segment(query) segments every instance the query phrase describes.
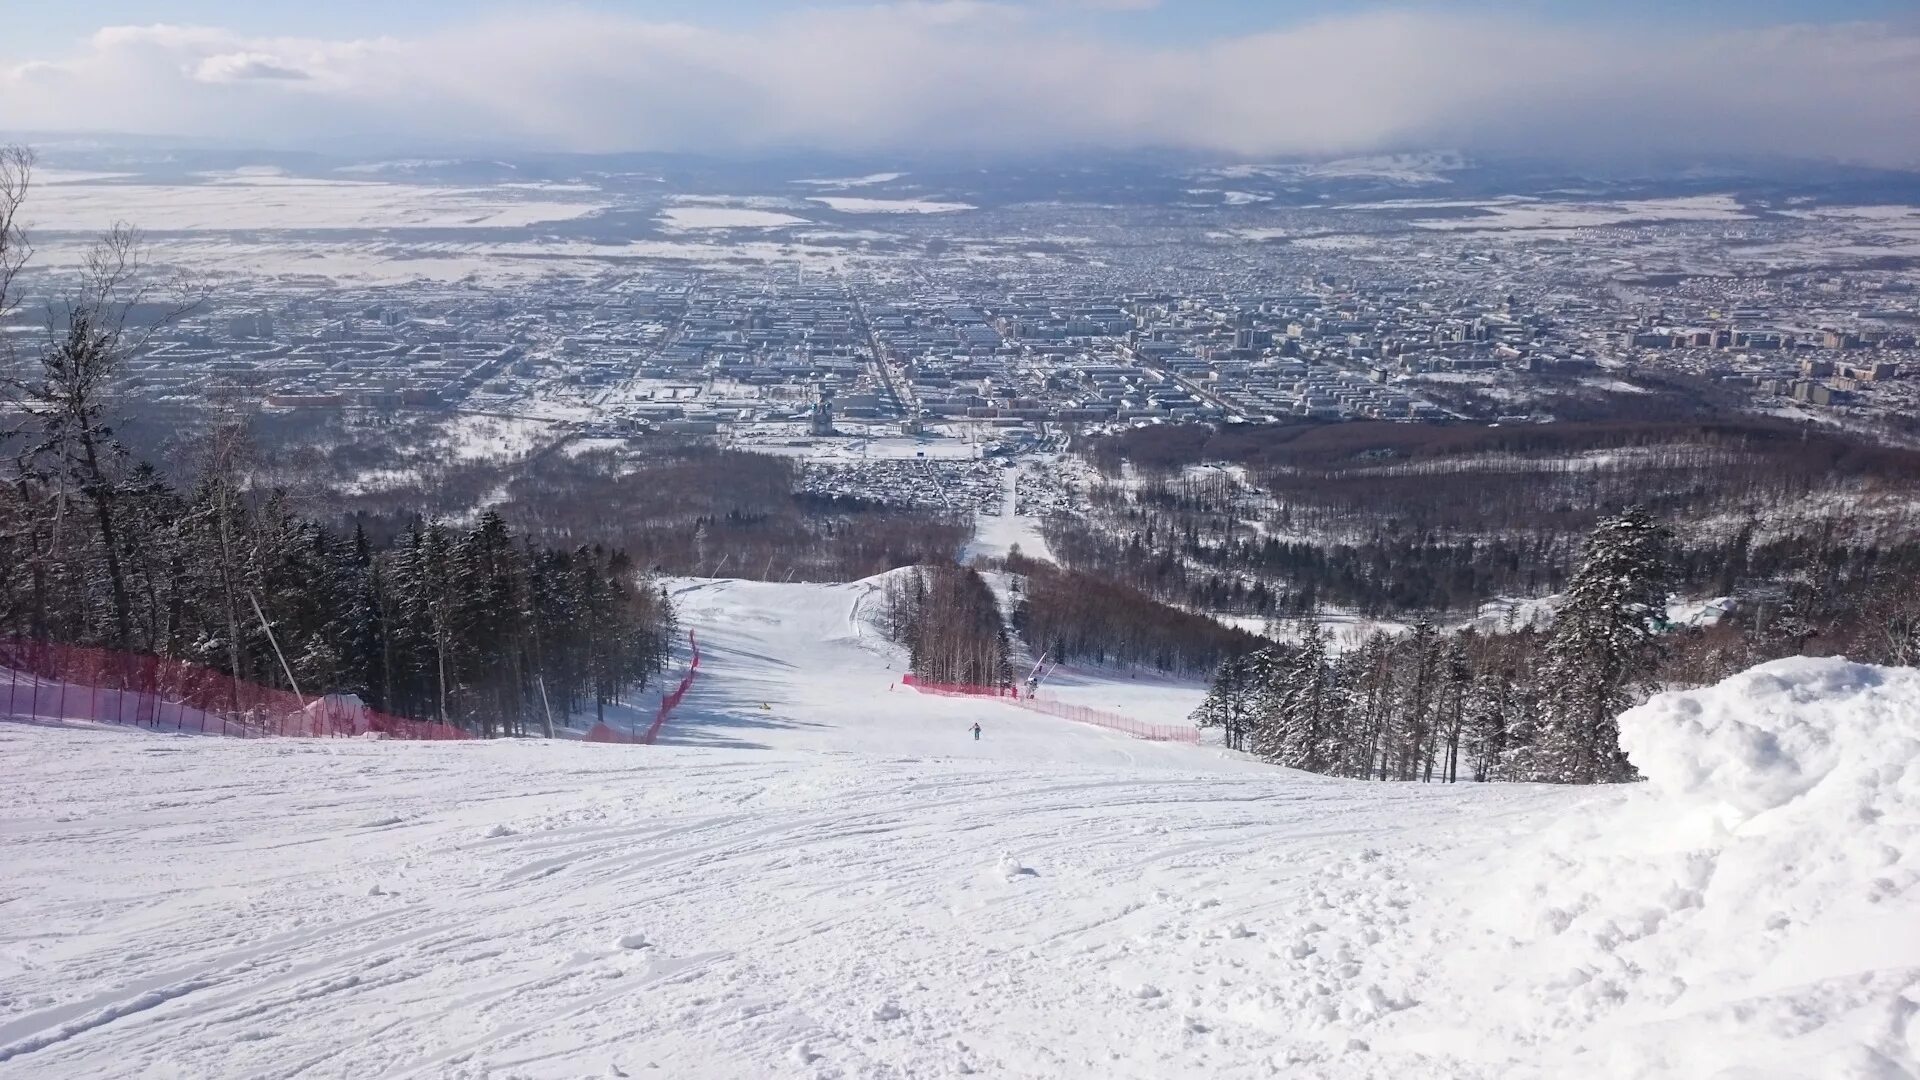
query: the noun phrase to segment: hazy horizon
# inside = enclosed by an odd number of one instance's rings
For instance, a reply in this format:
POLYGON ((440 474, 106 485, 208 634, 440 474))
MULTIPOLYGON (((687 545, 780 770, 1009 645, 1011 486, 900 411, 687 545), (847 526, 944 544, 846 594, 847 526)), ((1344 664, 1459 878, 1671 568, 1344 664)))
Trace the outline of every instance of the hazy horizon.
POLYGON ((288 4, 90 4, 91 12, 26 12, 0 52, 0 114, 14 131, 165 137, 296 150, 379 153, 416 145, 442 152, 612 152, 892 154, 996 157, 1154 150, 1232 157, 1338 156, 1438 147, 1485 155, 1764 155, 1900 167, 1920 166, 1920 22, 1887 3, 1701 4, 1676 17, 1644 5, 1412 4, 1334 13, 1325 4, 1059 0, 822 5, 754 2, 711 13, 679 2, 572 5, 556 10, 493 4, 480 13, 435 1, 398 11, 349 2, 321 21, 288 4))

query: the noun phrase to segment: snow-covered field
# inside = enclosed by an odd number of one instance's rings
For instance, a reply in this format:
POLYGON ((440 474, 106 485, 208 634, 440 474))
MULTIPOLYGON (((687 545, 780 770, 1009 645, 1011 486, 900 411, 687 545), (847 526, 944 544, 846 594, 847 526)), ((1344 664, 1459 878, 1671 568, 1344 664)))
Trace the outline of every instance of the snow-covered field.
POLYGON ((947 202, 919 199, 896 199, 842 196, 809 196, 808 201, 820 203, 837 212, 861 214, 889 214, 906 213, 929 214, 952 213, 976 209, 973 205, 960 202, 947 202))
POLYGON ((808 224, 807 219, 775 211, 748 207, 687 205, 666 207, 660 212, 664 227, 670 231, 745 228, 769 228, 808 224))
POLYGON ((1394 785, 1331 780, 1255 765, 1213 748, 1146 744, 994 703, 923 697, 893 686, 900 657, 874 634, 879 581, 826 586, 678 578, 667 583, 703 644, 703 675, 657 748, 538 741, 455 744, 219 740, 0 724, 7 807, 0 833, 0 1077, 1039 1077, 1900 1077, 1920 1067, 1920 673, 1797 660, 1640 709, 1623 720, 1626 742, 1653 782, 1630 789, 1394 785))
POLYGON ((1005 558, 1016 545, 1024 556, 1051 560, 1053 555, 1044 537, 1041 520, 1036 516, 1019 514, 1018 492, 1020 483, 1036 483, 1033 477, 1022 477, 1022 470, 1008 469, 1004 471, 1005 499, 999 513, 977 515, 975 536, 962 555, 969 560, 1005 558))
POLYGON ((489 188, 455 188, 356 180, 321 180, 280 177, 238 176, 204 184, 152 184, 92 182, 92 178, 50 184, 35 192, 27 213, 29 226, 41 229, 99 231, 118 221, 130 221, 149 231, 512 227, 581 217, 607 207, 605 200, 588 194, 559 200, 549 188, 531 192, 489 188))
MULTIPOLYGON (((883 260, 880 256, 857 255, 843 246, 748 241, 723 243, 696 239, 714 233, 688 232, 685 240, 636 240, 621 244, 550 240, 460 243, 353 239, 337 242, 305 238, 254 239, 197 234, 153 238, 150 250, 157 261, 214 274, 247 277, 297 276, 309 287, 316 278, 383 284, 423 281, 460 281, 495 284, 538 280, 558 273, 599 274, 641 260, 665 261, 686 266, 719 267, 748 262, 766 264, 801 264, 824 270, 883 260)), ((82 265, 87 248, 81 242, 58 242, 36 252, 36 265, 68 269, 82 265)))
POLYGON ((464 413, 447 422, 439 434, 445 461, 461 461, 520 458, 557 440, 562 434, 552 422, 543 419, 464 413))
POLYGON ((1752 216, 1730 195, 1701 195, 1661 199, 1629 200, 1612 203, 1564 203, 1514 199, 1493 200, 1484 205, 1487 217, 1415 219, 1409 223, 1419 228, 1450 231, 1574 229, 1651 222, 1740 220, 1752 216))
POLYGON ((900 172, 881 172, 858 177, 793 180, 793 184, 821 187, 830 187, 847 188, 868 186, 886 183, 900 179, 908 174, 900 172))

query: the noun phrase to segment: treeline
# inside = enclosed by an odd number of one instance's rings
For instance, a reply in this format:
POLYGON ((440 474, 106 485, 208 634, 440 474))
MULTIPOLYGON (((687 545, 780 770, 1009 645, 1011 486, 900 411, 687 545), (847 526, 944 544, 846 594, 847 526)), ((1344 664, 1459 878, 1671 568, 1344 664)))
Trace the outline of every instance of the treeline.
MULTIPOLYGON (((1225 523, 1209 533, 1201 520, 1141 511, 1108 517, 1104 526, 1066 515, 1049 519, 1044 528, 1050 548, 1067 564, 1193 610, 1280 617, 1302 617, 1329 606, 1371 617, 1416 613, 1469 613, 1491 597, 1552 595, 1564 589, 1576 562, 1581 539, 1569 528, 1457 537, 1376 535, 1353 541, 1235 534, 1225 523)), ((1810 520, 1749 521, 1727 530, 1695 530, 1672 550, 1674 590, 1689 595, 1763 595, 1816 572, 1838 599, 1864 604, 1896 578, 1920 589, 1920 535, 1869 527, 1844 516, 1810 520)))
POLYGON ((1010 638, 997 600, 984 578, 975 569, 947 563, 914 566, 890 577, 886 585, 884 620, 889 639, 908 647, 911 671, 918 679, 933 682, 1004 688, 1013 686, 1010 638))
POLYGON ((1035 656, 1046 656, 1056 661, 1138 665, 1176 674, 1201 674, 1213 671, 1226 656, 1249 649, 1258 639, 1244 631, 1228 627, 1211 618, 1170 607, 1135 589, 1020 555, 1017 545, 1004 561, 1005 569, 1021 578, 1012 622, 1035 656))
POLYGON ((1116 520, 1105 527, 1060 515, 1047 521, 1043 529, 1050 549, 1070 566, 1193 610, 1266 617, 1302 617, 1329 605, 1376 617, 1405 612, 1468 611, 1487 598, 1499 595, 1533 595, 1557 591, 1564 582, 1570 541, 1549 537, 1457 541, 1381 540, 1364 544, 1320 543, 1275 537, 1206 537, 1166 519, 1139 520, 1137 528, 1117 528, 1135 519, 1116 520))
POLYGON ((845 581, 871 576, 899 566, 950 560, 972 534, 969 516, 904 509, 861 500, 819 497, 803 491, 795 458, 726 449, 702 440, 649 440, 642 454, 614 447, 575 454, 557 452, 509 463, 492 463, 433 480, 365 494, 324 493, 322 503, 344 519, 363 521, 375 533, 396 533, 424 505, 452 514, 482 502, 494 505, 512 526, 552 546, 598 544, 626 551, 637 564, 663 573, 783 581, 845 581))
POLYGON ((1745 416, 1706 421, 1613 421, 1507 425, 1300 421, 1261 425, 1151 425, 1083 440, 1079 451, 1109 476, 1118 477, 1126 464, 1149 474, 1168 474, 1208 462, 1232 462, 1257 473, 1279 470, 1338 470, 1355 466, 1506 455, 1567 457, 1598 452, 1678 446, 1690 446, 1764 454, 1806 476, 1894 476, 1920 463, 1920 452, 1865 443, 1845 435, 1773 418, 1745 416))
POLYGON ((1308 623, 1297 647, 1276 645, 1225 663, 1194 719, 1203 726, 1223 728, 1228 746, 1249 750, 1274 763, 1328 774, 1386 780, 1524 779, 1587 783, 1632 779, 1632 768, 1619 748, 1614 719, 1651 676, 1661 648, 1657 620, 1663 617, 1668 575, 1665 532, 1640 511, 1630 511, 1597 527, 1555 625, 1528 667, 1502 666, 1486 652, 1478 665, 1461 637, 1444 637, 1425 620, 1402 639, 1379 634, 1348 655, 1332 659, 1317 624, 1308 623))
POLYGON ((591 546, 554 550, 514 537, 498 514, 486 511, 470 529, 417 520, 389 544, 376 546, 364 530, 338 532, 297 514, 283 491, 254 499, 238 475, 212 468, 188 491, 177 491, 147 465, 119 471, 116 454, 104 452, 98 477, 63 487, 61 477, 31 468, 16 471, 0 499, 0 632, 41 641, 93 645, 190 661, 254 682, 315 695, 351 692, 378 709, 410 718, 444 720, 484 735, 521 734, 590 706, 600 707, 646 685, 666 664, 675 627, 671 606, 622 553, 591 546))
POLYGON ((515 539, 498 513, 488 509, 472 529, 459 533, 437 522, 417 523, 379 560, 354 560, 354 571, 366 566, 365 602, 349 610, 348 640, 355 643, 338 676, 377 705, 406 716, 435 716, 486 734, 523 734, 555 717, 561 722, 590 705, 603 721, 605 706, 646 687, 668 665, 677 622, 668 596, 623 553, 592 545, 557 549, 515 539))
POLYGON ((1092 514, 1049 521, 1048 543, 1067 564, 1193 609, 1285 616, 1333 606, 1372 616, 1468 611, 1492 597, 1557 592, 1570 579, 1581 538, 1600 518, 1638 504, 1676 528, 1676 589, 1730 592, 1764 588, 1816 560, 1853 582, 1885 562, 1912 563, 1920 553, 1920 455, 1766 420, 1724 422, 1565 424, 1500 427, 1359 423, 1214 430, 1199 425, 1144 429, 1091 442, 1084 450, 1103 470, 1130 464, 1137 472, 1124 483, 1096 483, 1087 495, 1092 514), (1202 460, 1236 462, 1237 468, 1199 467, 1202 460))
POLYGON ((1489 634, 1441 632, 1424 619, 1405 635, 1375 634, 1350 652, 1332 656, 1316 623, 1304 622, 1297 644, 1275 643, 1224 662, 1195 718, 1202 726, 1222 728, 1227 745, 1291 767, 1356 778, 1437 781, 1464 779, 1592 783, 1633 779, 1633 769, 1618 747, 1617 714, 1655 689, 1711 683, 1757 663, 1803 652, 1842 651, 1858 660, 1898 664, 1920 662, 1920 595, 1885 574, 1868 580, 1859 599, 1840 599, 1827 577, 1812 573, 1748 606, 1735 620, 1702 629, 1667 626, 1665 603, 1674 570, 1670 536, 1641 510, 1605 519, 1588 540, 1551 629, 1489 634))

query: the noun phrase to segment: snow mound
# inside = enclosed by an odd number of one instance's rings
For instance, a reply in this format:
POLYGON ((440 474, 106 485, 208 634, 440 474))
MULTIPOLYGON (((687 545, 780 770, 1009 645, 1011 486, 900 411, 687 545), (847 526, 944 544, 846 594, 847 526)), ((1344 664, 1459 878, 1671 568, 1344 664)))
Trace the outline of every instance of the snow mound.
POLYGON ((1648 782, 1615 795, 1617 805, 1564 820, 1490 869, 1503 884, 1486 895, 1457 897, 1481 955, 1454 963, 1500 973, 1496 982, 1445 988, 1444 996, 1480 997, 1515 1041, 1554 1041, 1566 1070, 1606 1076, 1912 1076, 1920 1069, 1920 842, 1920 672, 1804 657, 1765 664, 1709 688, 1660 695, 1620 717, 1622 743, 1648 782))
POLYGON ((1017 881, 1023 878, 1039 876, 1037 871, 1025 865, 1010 854, 1002 854, 992 869, 992 874, 1009 882, 1017 881))
POLYGON ((1797 657, 1762 665, 1705 689, 1662 696, 1620 717, 1621 743, 1661 796, 1688 804, 1722 806, 1743 818, 1782 808, 1806 796, 1844 815, 1833 822, 1872 822, 1887 815, 1910 816, 1920 808, 1920 671, 1855 664, 1839 660, 1797 657))

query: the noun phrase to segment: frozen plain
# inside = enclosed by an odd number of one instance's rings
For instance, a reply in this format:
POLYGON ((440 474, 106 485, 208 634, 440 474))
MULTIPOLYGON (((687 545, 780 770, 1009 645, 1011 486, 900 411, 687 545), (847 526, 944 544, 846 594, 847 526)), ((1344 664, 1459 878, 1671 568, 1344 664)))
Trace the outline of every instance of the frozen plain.
POLYGON ((1146 744, 994 703, 922 697, 894 686, 901 659, 872 632, 878 583, 820 586, 681 580, 670 585, 704 645, 703 675, 661 745, 246 742, 0 723, 7 811, 0 821, 0 1077, 293 1077, 1477 1077, 1481 1076, 1906 1077, 1920 1068, 1920 673, 1794 660, 1638 710, 1624 728, 1651 782, 1628 789, 1392 785, 1329 780, 1252 764, 1215 749, 1146 744))

